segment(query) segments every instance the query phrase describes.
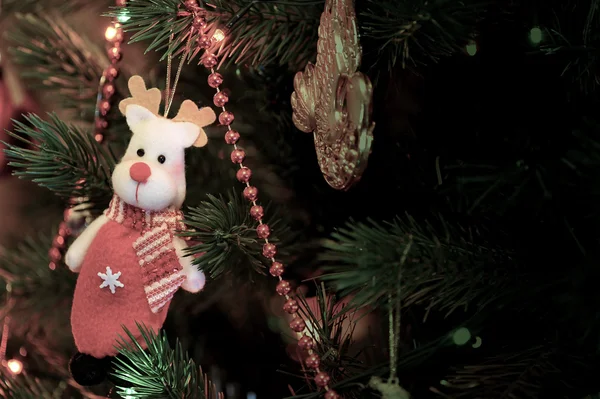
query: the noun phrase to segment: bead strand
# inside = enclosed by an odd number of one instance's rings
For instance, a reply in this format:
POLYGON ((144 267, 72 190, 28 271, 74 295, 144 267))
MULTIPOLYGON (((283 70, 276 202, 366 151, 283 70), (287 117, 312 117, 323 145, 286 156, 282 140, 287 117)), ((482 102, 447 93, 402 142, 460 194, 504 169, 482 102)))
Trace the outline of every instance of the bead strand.
POLYGON ((240 166, 235 177, 246 186, 243 191, 243 197, 251 203, 250 214, 258 223, 257 230, 257 236, 264 241, 262 254, 271 261, 270 274, 280 280, 276 287, 276 292, 286 299, 282 309, 293 317, 289 325, 292 330, 297 333, 299 340, 297 345, 308 353, 304 360, 305 365, 315 372, 314 381, 317 386, 325 391, 324 399, 340 399, 339 394, 329 387, 330 381, 330 376, 320 369, 320 359, 314 350, 315 342, 306 332, 306 323, 298 313, 299 307, 298 301, 290 295, 291 289, 290 283, 282 278, 284 270, 284 265, 276 260, 277 246, 268 240, 271 233, 269 226, 263 222, 264 208, 258 204, 258 189, 250 184, 252 173, 251 169, 244 165, 246 155, 244 151, 237 146, 241 135, 236 130, 232 129, 231 125, 235 118, 233 114, 227 110, 225 106, 229 99, 226 93, 221 90, 220 86, 223 82, 223 77, 214 68, 218 63, 216 57, 211 54, 206 54, 202 60, 203 65, 211 71, 208 80, 209 86, 215 89, 216 93, 213 99, 213 103, 222 110, 218 118, 221 125, 226 125, 225 142, 233 146, 230 158, 233 163, 240 166))
MULTIPOLYGON (((110 101, 116 90, 114 82, 119 73, 118 64, 122 56, 122 52, 121 45, 123 41, 123 31, 120 23, 115 19, 105 31, 105 37, 108 47, 107 53, 110 60, 110 65, 104 70, 99 84, 94 119, 94 138, 98 143, 102 143, 104 139, 104 130, 108 127, 108 123, 105 118, 110 110, 112 105, 110 101)), ((73 233, 69 225, 74 212, 72 207, 81 202, 78 198, 71 198, 69 202, 69 207, 64 211, 63 220, 59 226, 57 234, 53 240, 52 245, 48 253, 50 259, 49 266, 50 270, 55 270, 63 256, 67 238, 73 233)), ((126 7, 126 0, 116 0, 116 6, 121 7, 126 7)), ((77 185, 81 185, 85 182, 81 181, 77 185)))

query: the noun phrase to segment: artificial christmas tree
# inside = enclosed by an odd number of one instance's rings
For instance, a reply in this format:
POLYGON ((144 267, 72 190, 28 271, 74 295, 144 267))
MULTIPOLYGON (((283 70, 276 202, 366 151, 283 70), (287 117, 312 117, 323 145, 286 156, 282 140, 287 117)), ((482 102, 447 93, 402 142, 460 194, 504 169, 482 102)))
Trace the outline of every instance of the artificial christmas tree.
POLYGON ((265 2, 238 0, 122 0, 112 3, 75 0, 66 5, 50 1, 2 1, 0 17, 12 63, 20 65, 21 78, 54 113, 29 115, 10 130, 16 140, 5 151, 15 175, 54 193, 20 215, 25 225, 41 213, 56 215, 46 234, 31 238, 16 230, 0 255, 0 277, 4 282, 1 391, 5 397, 240 398, 437 398, 583 398, 600 392, 596 377, 600 324, 598 318, 598 176, 600 165, 595 31, 600 27, 596 2, 413 1, 386 0, 265 2), (66 225, 78 213, 81 227, 109 206, 113 189, 110 178, 132 135, 114 104, 129 96, 127 81, 137 73, 160 92, 166 113, 191 99, 195 108, 214 107, 219 122, 206 128, 207 145, 186 152, 187 194, 179 236, 187 241, 189 261, 207 276, 207 285, 200 294, 176 293, 160 333, 142 323, 123 329, 109 383, 86 389, 70 377, 67 364, 75 348, 69 322, 76 279, 64 264, 64 252, 81 232, 66 225))

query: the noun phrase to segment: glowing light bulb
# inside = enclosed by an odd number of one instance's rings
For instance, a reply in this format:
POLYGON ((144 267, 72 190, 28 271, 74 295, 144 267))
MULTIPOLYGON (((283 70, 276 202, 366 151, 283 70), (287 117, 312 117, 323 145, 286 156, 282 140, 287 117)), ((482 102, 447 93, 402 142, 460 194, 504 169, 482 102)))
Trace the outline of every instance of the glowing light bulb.
POLYGON ((117 30, 115 27, 111 26, 110 26, 106 29, 105 36, 106 40, 113 40, 117 34, 117 30))
POLYGON ((213 35, 213 37, 216 42, 220 42, 225 38, 225 34, 222 30, 218 29, 216 29, 213 35))
POLYGON ((22 362, 16 359, 10 359, 12 360, 8 360, 6 365, 10 372, 13 374, 17 375, 21 373, 23 369, 23 365, 22 362))
POLYGON ((473 56, 477 53, 478 49, 477 47, 477 43, 474 41, 470 41, 465 48, 466 51, 468 55, 473 56))
POLYGON ((529 37, 532 44, 539 44, 543 39, 543 34, 542 30, 538 27, 535 27, 530 30, 529 37))

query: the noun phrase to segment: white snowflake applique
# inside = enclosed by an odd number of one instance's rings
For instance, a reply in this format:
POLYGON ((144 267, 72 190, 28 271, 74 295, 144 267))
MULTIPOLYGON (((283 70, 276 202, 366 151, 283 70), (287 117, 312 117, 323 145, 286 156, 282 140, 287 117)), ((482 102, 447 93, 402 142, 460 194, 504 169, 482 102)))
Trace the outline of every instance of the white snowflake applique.
POLYGON ((125 286, 118 280, 121 275, 121 272, 113 273, 110 267, 106 267, 106 273, 98 273, 98 275, 103 281, 99 287, 102 288, 109 287, 112 294, 115 294, 116 288, 117 287, 123 288, 125 286))

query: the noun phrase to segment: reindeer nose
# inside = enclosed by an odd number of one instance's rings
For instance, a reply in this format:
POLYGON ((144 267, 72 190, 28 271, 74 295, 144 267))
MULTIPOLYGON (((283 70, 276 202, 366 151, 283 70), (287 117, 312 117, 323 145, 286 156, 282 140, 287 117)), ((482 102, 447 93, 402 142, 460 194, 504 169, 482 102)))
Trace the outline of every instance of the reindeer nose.
POLYGON ((151 174, 151 170, 149 166, 143 162, 137 162, 130 167, 130 177, 135 181, 141 183, 145 183, 151 174))

